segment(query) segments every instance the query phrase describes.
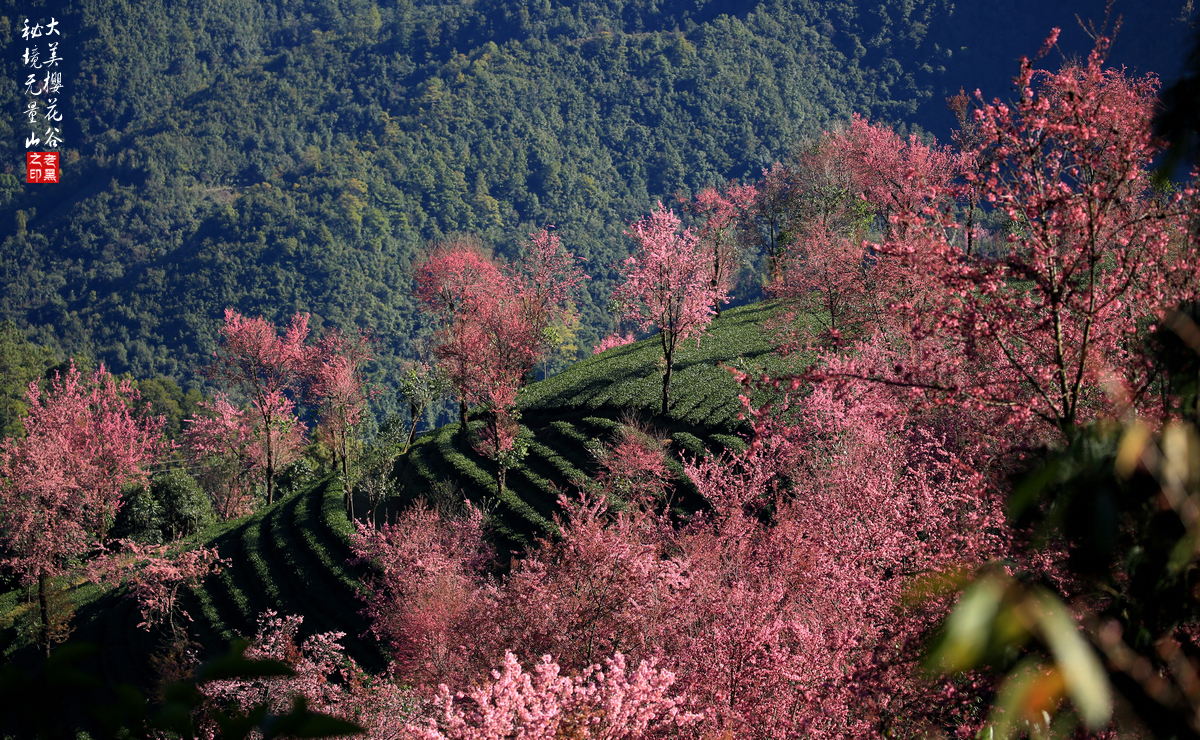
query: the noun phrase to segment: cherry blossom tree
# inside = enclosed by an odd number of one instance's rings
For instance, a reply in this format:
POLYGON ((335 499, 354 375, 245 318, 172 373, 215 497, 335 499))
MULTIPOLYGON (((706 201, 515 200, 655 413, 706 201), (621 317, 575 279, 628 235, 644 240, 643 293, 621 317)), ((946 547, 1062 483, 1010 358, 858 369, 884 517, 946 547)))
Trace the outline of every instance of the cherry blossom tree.
POLYGON ((143 545, 126 539, 116 543, 124 551, 104 554, 88 563, 87 574, 90 581, 103 583, 109 588, 128 583, 130 589, 129 594, 138 602, 143 620, 138 626, 147 630, 166 622, 170 628, 173 640, 179 642, 179 617, 192 622, 190 615, 179 607, 177 598, 180 587, 195 588, 207 575, 219 573, 222 568, 230 566, 230 560, 219 558, 216 548, 201 548, 170 554, 168 545, 143 545))
POLYGON ((518 465, 528 452, 527 440, 522 437, 519 423, 520 415, 515 406, 517 388, 511 383, 493 383, 488 388, 488 393, 485 399, 488 407, 488 412, 483 430, 474 446, 476 451, 498 464, 496 497, 502 497, 506 488, 507 472, 518 465))
POLYGON ((102 366, 87 379, 71 364, 66 373, 55 377, 45 392, 32 382, 27 391, 26 437, 6 440, 0 448, 0 542, 5 547, 4 566, 20 573, 26 583, 37 583, 42 631, 39 640, 48 656, 50 618, 47 601, 50 579, 69 571, 74 560, 99 543, 121 506, 120 493, 126 482, 145 482, 147 466, 165 449, 161 434, 163 418, 139 418, 130 410, 138 395, 127 380, 119 383, 102 366))
POLYGON ((520 649, 535 655, 550 654, 565 671, 580 673, 602 657, 619 651, 635 661, 651 658, 662 643, 661 634, 676 627, 671 610, 680 606, 671 593, 685 582, 678 559, 659 557, 672 543, 657 519, 633 505, 614 514, 605 496, 585 492, 579 499, 559 497, 563 514, 556 519, 560 537, 540 541, 537 548, 516 564, 493 597, 492 652, 520 649))
POLYGON ((600 469, 596 480, 609 496, 615 494, 638 508, 650 508, 658 504, 670 488, 672 475, 667 466, 667 447, 670 441, 660 433, 656 433, 647 425, 630 418, 618 429, 614 440, 598 452, 597 459, 600 469))
POLYGON ((789 247, 779 269, 779 279, 768 287, 770 293, 784 302, 786 309, 782 315, 767 325, 766 330, 774 331, 777 349, 785 354, 803 348, 812 335, 834 342, 859 335, 876 314, 876 294, 872 293, 868 274, 872 266, 867 263, 867 250, 851 237, 833 232, 815 224, 810 226, 789 247))
POLYGON ((872 207, 864 193, 858 169, 851 160, 849 148, 845 145, 852 128, 843 126, 827 132, 798 146, 789 165, 789 179, 791 190, 789 217, 795 232, 800 233, 814 229, 849 237, 860 242, 871 225, 872 207))
POLYGON ((725 300, 727 294, 722 288, 714 291, 707 273, 707 261, 699 248, 696 235, 689 229, 680 230, 680 221, 673 211, 663 209, 661 203, 650 215, 637 222, 626 233, 637 242, 638 251, 621 265, 621 272, 624 282, 614 291, 613 300, 619 311, 642 329, 658 328, 664 360, 661 414, 666 416, 669 406, 669 390, 676 353, 681 342, 691 337, 698 337, 712 320, 714 303, 725 300))
POLYGON ((314 350, 308 372, 310 376, 310 395, 319 402, 320 428, 331 443, 341 468, 346 510, 353 519, 351 459, 356 438, 355 433, 366 412, 371 391, 363 374, 363 365, 373 359, 370 355, 370 335, 361 331, 357 337, 349 338, 334 329, 314 350))
POLYGON ((210 404, 201 402, 201 407, 209 410, 212 415, 198 416, 187 420, 188 426, 185 431, 185 444, 190 460, 197 470, 197 476, 212 501, 214 509, 223 519, 231 519, 249 513, 253 489, 255 457, 251 453, 251 429, 242 410, 233 405, 224 394, 218 394, 210 404))
POLYGON ((871 124, 855 113, 848 128, 834 134, 827 134, 829 146, 836 151, 836 158, 848 169, 855 196, 861 198, 878 217, 885 240, 903 239, 908 224, 902 215, 916 213, 928 207, 941 209, 956 199, 950 186, 952 178, 973 164, 945 147, 924 144, 915 134, 904 140, 889 127, 871 124))
MULTIPOLYGON (((543 228, 524 245, 524 259, 516 266, 502 267, 484 254, 478 243, 458 242, 437 246, 416 270, 417 294, 438 323, 436 354, 460 397, 460 432, 467 434, 467 403, 487 403, 491 415, 483 443, 487 456, 512 462, 516 429, 511 421, 516 393, 545 351, 547 328, 566 310, 569 293, 584 277, 571 254, 562 250, 559 239, 543 228)), ((501 463, 498 484, 502 490, 506 464, 501 463)))
POLYGON ((547 345, 551 325, 562 321, 571 308, 570 298, 582 281, 589 278, 577 265, 579 259, 563 248, 560 238, 547 227, 531 234, 522 244, 519 259, 507 268, 519 296, 519 300, 532 334, 542 338, 538 361, 552 348, 547 345))
POLYGON ((367 582, 364 614, 371 620, 373 633, 389 647, 399 676, 415 685, 430 688, 440 683, 464 685, 496 656, 486 654, 494 642, 486 638, 494 630, 488 609, 485 573, 493 554, 483 539, 483 513, 469 506, 464 517, 443 522, 436 512, 420 504, 403 512, 394 524, 386 524, 377 529, 359 523, 351 545, 359 561, 374 564, 376 575, 367 582))
MULTIPOLYGON (((1109 43, 1102 37, 1086 62, 1052 73, 1035 69, 1025 58, 1016 81, 1021 97, 1013 104, 981 104, 975 115, 975 149, 965 154, 977 165, 962 176, 979 200, 1003 212, 1014 224, 1003 253, 996 257, 964 253, 964 227, 947 211, 898 203, 893 238, 877 247, 881 252, 901 258, 910 272, 931 276, 936 286, 923 303, 898 302, 894 308, 910 322, 912 336, 922 349, 917 356, 872 368, 849 358, 832 359, 819 375, 826 378, 862 378, 909 387, 928 403, 960 403, 979 409, 997 409, 1013 422, 1036 418, 1065 437, 1105 404, 1105 385, 1123 384, 1128 401, 1144 408, 1156 377, 1137 334, 1169 307, 1192 298, 1196 292, 1186 259, 1171 245, 1187 233, 1187 220, 1195 208, 1191 190, 1171 196, 1152 191, 1150 170, 1161 145, 1150 135, 1157 83, 1153 78, 1134 79, 1102 65, 1109 43)), ((930 198, 952 197, 954 188, 933 184, 930 198)))
POLYGON ((609 349, 634 343, 636 340, 632 333, 627 333, 623 335, 617 333, 613 333, 603 338, 593 349, 593 354, 599 354, 609 349))
POLYGON ((706 255, 708 263, 709 286, 714 296, 713 308, 716 316, 720 316, 722 303, 729 299, 719 300, 715 296, 726 295, 735 287, 743 262, 742 245, 737 230, 753 206, 757 192, 752 186, 739 185, 731 182, 723 188, 708 187, 696 195, 693 201, 682 201, 681 210, 692 215, 700 248, 706 255))
POLYGON ((306 425, 296 418, 293 401, 282 394, 272 393, 263 398, 261 408, 252 403, 250 412, 237 408, 222 394, 218 394, 211 405, 212 416, 201 416, 188 420, 190 425, 185 434, 191 459, 200 469, 200 477, 221 516, 226 519, 242 516, 250 512, 255 483, 269 483, 271 466, 285 466, 301 456, 306 440, 306 425), (261 423, 265 417, 271 420, 267 427, 261 423))
POLYGON ((899 732, 911 720, 969 711, 969 691, 948 702, 939 687, 925 688, 910 681, 919 674, 922 637, 950 606, 944 598, 895 618, 902 597, 915 575, 935 573, 955 563, 976 563, 997 557, 1005 541, 1000 499, 976 471, 972 448, 956 449, 903 414, 905 404, 887 388, 863 384, 852 394, 836 394, 824 387, 803 398, 783 399, 771 415, 754 415, 756 433, 746 451, 685 462, 685 471, 713 509, 710 519, 676 542, 690 582, 672 611, 679 621, 663 637, 682 691, 714 712, 715 730, 748 736, 872 736, 899 732))
POLYGON ((200 708, 200 734, 209 740, 222 735, 222 728, 217 718, 231 705, 244 716, 264 703, 274 713, 282 713, 292 708, 298 698, 303 699, 308 709, 353 722, 366 731, 365 738, 372 740, 403 737, 407 726, 419 709, 419 704, 410 691, 399 687, 385 676, 372 676, 359 667, 338 642, 345 633, 331 632, 315 634, 301 641, 298 634, 304 617, 294 615, 281 617, 271 610, 259 615, 257 632, 244 654, 245 659, 278 661, 289 669, 292 675, 266 675, 255 678, 208 680, 197 686, 205 698, 200 708))
POLYGON ((282 337, 264 318, 249 319, 232 309, 227 309, 221 330, 222 344, 207 372, 212 379, 242 394, 249 400, 248 417, 261 461, 263 481, 266 487, 268 505, 272 504, 276 473, 295 458, 294 439, 302 426, 294 414, 294 399, 286 394, 297 394, 311 363, 311 349, 304 344, 309 332, 307 314, 296 313, 282 337))
POLYGON ((526 447, 520 435, 519 416, 516 407, 517 394, 520 386, 534 365, 541 345, 528 316, 521 313, 520 301, 513 296, 491 294, 479 297, 480 319, 478 324, 468 328, 467 335, 473 341, 461 343, 475 358, 473 364, 477 367, 468 397, 487 406, 484 426, 479 438, 473 443, 476 451, 497 463, 497 495, 503 495, 508 470, 516 466, 525 455, 526 447))
POLYGON ((524 447, 520 443, 515 405, 518 388, 535 365, 543 346, 539 322, 546 318, 541 309, 533 310, 524 299, 524 290, 512 275, 497 272, 500 282, 490 285, 475 284, 463 300, 469 318, 456 323, 455 330, 434 350, 456 376, 460 395, 461 433, 467 434, 465 411, 467 401, 487 404, 487 414, 482 435, 474 445, 477 452, 497 462, 497 494, 503 494, 508 469, 517 464, 524 454, 524 447))
POLYGON ((632 740, 692 726, 702 717, 681 710, 681 698, 669 695, 674 677, 670 671, 657 669, 653 660, 642 662, 634 672, 627 669, 625 658, 619 653, 573 677, 560 676, 560 667, 547 655, 528 674, 511 652, 505 654, 500 670, 493 671, 491 680, 464 693, 452 694, 444 684, 434 702, 440 716, 429 721, 428 727, 409 726, 415 740, 497 740, 512 737, 546 740, 567 737, 600 737, 615 740, 632 740))
POLYGON ((484 254, 482 247, 477 241, 460 240, 436 245, 415 269, 415 290, 424 310, 431 315, 436 328, 436 354, 447 377, 459 395, 460 433, 467 434, 467 409, 479 384, 477 380, 488 364, 484 353, 487 348, 487 333, 481 326, 485 320, 500 319, 489 296, 497 294, 512 294, 510 279, 490 257, 484 254))
POLYGON ((864 249, 861 244, 871 217, 869 206, 856 184, 854 170, 846 160, 846 148, 839 144, 845 132, 837 131, 823 136, 799 148, 789 172, 791 223, 795 224, 790 241, 779 250, 773 281, 766 289, 787 306, 784 313, 765 327, 775 333, 777 348, 785 353, 800 349, 813 334, 835 341, 856 333, 870 312, 864 249), (812 322, 819 323, 820 331, 812 331, 812 322))

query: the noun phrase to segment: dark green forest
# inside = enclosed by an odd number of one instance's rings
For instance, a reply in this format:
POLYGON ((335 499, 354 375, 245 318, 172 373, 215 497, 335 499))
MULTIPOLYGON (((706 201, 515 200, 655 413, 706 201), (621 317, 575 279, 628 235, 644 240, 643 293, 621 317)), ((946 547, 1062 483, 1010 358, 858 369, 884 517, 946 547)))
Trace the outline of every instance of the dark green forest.
MULTIPOLYGON (((312 312, 315 327, 372 327, 381 341, 372 374, 386 384, 414 338, 426 333, 410 292, 410 266, 428 242, 461 233, 476 234, 505 256, 530 232, 551 223, 593 277, 579 303, 582 328, 547 369, 554 371, 583 355, 614 323, 607 309, 616 262, 629 254, 624 225, 664 201, 731 178, 752 179, 800 142, 856 112, 912 130, 934 130, 953 121, 943 104, 978 36, 985 49, 994 35, 970 25, 1003 11, 959 11, 947 0, 717 2, 702 0, 565 2, 499 0, 459 3, 351 0, 78 0, 68 4, 4 1, 0 26, 5 45, 0 101, 11 112, 26 106, 20 20, 54 15, 60 20, 64 86, 62 184, 23 185, 24 116, 0 118, 0 162, 6 163, 0 198, 0 320, 11 320, 28 338, 61 354, 86 352, 116 372, 196 384, 226 306, 281 323, 295 311, 312 312)), ((1173 1, 1158 13, 1181 40, 1186 31, 1173 1)), ((757 294, 757 279, 747 279, 739 294, 744 301, 757 294)), ((1012 9, 1037 38, 1048 30, 1012 9)), ((1012 60, 998 56, 994 65, 1011 75, 1012 60)))

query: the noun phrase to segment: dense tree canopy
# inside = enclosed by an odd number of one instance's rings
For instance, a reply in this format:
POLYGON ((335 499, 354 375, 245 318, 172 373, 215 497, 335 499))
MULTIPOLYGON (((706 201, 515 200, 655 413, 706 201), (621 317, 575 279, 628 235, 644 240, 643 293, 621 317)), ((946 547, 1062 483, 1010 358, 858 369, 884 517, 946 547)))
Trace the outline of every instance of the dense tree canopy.
MULTIPOLYGON (((117 372, 168 376, 185 385, 214 344, 225 307, 279 321, 298 311, 313 313, 313 326, 373 327, 382 341, 372 375, 393 375, 412 337, 426 333, 409 292, 410 266, 425 241, 464 232, 476 232, 509 257, 528 234, 549 223, 596 281, 577 303, 581 324, 577 352, 584 352, 612 326, 606 307, 617 262, 629 253, 624 227, 660 199, 749 175, 785 155, 794 142, 858 111, 899 122, 925 100, 945 50, 928 37, 949 11, 944 1, 893 2, 868 11, 852 2, 694 3, 434 3, 277 3, 270 0, 211 0, 185 5, 165 0, 144 4, 89 0, 63 16, 68 104, 62 183, 53 191, 22 184, 0 191, 0 222, 24 224, 5 238, 0 267, 0 318, 11 318, 39 342, 72 351, 88 348, 117 372)), ((34 3, 8 6, 1 32, 10 37, 20 15, 59 12, 34 3)), ((19 133, 0 135, 0 156, 16 163, 19 133)), ((6 106, 17 106, 24 89, 9 85, 0 93, 6 106)), ((20 61, 11 55, 3 61, 5 79, 16 80, 20 61)))

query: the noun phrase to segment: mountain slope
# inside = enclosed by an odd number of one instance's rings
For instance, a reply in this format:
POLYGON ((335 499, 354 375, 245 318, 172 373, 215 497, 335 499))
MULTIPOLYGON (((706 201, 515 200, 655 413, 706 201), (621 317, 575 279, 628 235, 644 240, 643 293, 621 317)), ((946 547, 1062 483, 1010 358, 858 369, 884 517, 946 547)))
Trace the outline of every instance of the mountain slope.
MULTIPOLYGON (((679 494, 676 504, 688 509, 700 507, 678 461, 682 455, 694 456, 742 446, 751 427, 738 417, 743 409, 738 397, 744 391, 727 368, 735 368, 758 376, 764 372, 779 374, 805 364, 804 354, 784 358, 774 353, 764 327, 778 309, 768 301, 725 311, 698 343, 687 341, 678 353, 671 390, 671 409, 666 418, 658 414, 661 401, 661 349, 657 336, 613 349, 578 363, 554 377, 523 389, 517 403, 530 442, 528 456, 520 467, 509 470, 506 494, 496 500, 496 465, 480 456, 459 433, 459 424, 447 425, 421 436, 398 466, 403 495, 396 503, 403 506, 418 498, 432 498, 438 483, 446 482, 474 502, 483 502, 491 508, 500 546, 527 546, 535 536, 551 534, 559 493, 574 494, 578 489, 577 479, 594 477, 598 470, 593 452, 613 441, 623 424, 642 424, 669 438, 671 464, 679 494)), ((752 393, 751 401, 760 406, 765 400, 765 394, 752 393)), ((484 421, 474 418, 469 422, 474 432, 484 421)))
MULTIPOLYGON (((603 2, 576 4, 485 2, 470 4, 226 0, 82 1, 63 17, 66 94, 62 184, 0 189, 0 223, 13 224, 0 251, 0 318, 13 318, 38 341, 73 351, 88 348, 115 371, 148 377, 161 373, 187 383, 213 348, 217 323, 226 306, 281 321, 297 310, 313 312, 316 325, 373 326, 384 342, 375 376, 386 380, 423 326, 410 295, 409 267, 426 241, 458 232, 478 233, 508 256, 528 233, 551 222, 594 277, 578 304, 584 321, 578 344, 586 350, 612 323, 606 309, 616 262, 629 252, 624 226, 662 200, 732 177, 749 177, 787 152, 794 142, 858 111, 899 122, 928 97, 937 54, 925 36, 949 11, 942 0, 891 1, 869 11, 850 0, 829 3, 603 2)), ((19 7, 8 0, 0 32, 16 45, 21 14, 52 16, 52 2, 19 7)), ((18 54, 4 57, 3 104, 23 106, 18 54)), ((0 142, 6 161, 19 162, 24 118, 0 142)), ((557 370, 577 358, 569 351, 551 364, 557 370)), ((751 278, 741 295, 753 296, 759 284, 751 278)))
MULTIPOLYGON (((725 367, 778 374, 806 361, 802 355, 787 359, 772 354, 764 325, 777 311, 773 304, 761 303, 726 311, 697 345, 690 340, 680 352, 672 390, 672 410, 665 418, 656 414, 661 386, 657 337, 615 348, 523 390, 519 402, 531 449, 522 465, 509 472, 507 493, 496 499, 494 468, 458 436, 456 423, 422 435, 396 468, 403 494, 376 513, 382 522, 418 498, 439 500, 435 489, 447 481, 457 495, 489 509, 497 552, 518 550, 538 537, 553 536, 558 494, 577 495, 580 479, 596 475, 595 450, 609 442, 622 424, 633 418, 668 436, 676 488, 673 504, 688 511, 704 506, 684 477, 680 457, 742 446, 748 426, 738 418, 741 388, 725 367)), ((233 565, 205 581, 201 588, 182 597, 182 604, 194 620, 188 630, 210 654, 238 635, 253 635, 257 616, 266 610, 305 616, 302 635, 326 631, 344 631, 347 654, 372 671, 385 665, 384 651, 368 633, 357 591, 369 568, 349 565, 351 523, 344 510, 341 485, 331 476, 281 498, 275 505, 246 518, 214 526, 188 542, 214 548, 233 565)), ((136 606, 119 591, 87 585, 74 588, 76 638, 100 645, 99 669, 107 679, 150 685, 155 674, 149 656, 162 647, 160 638, 135 627, 140 620, 136 606)), ((36 612, 24 603, 24 588, 0 595, 0 628, 32 618, 36 612)), ((359 520, 367 521, 366 501, 355 501, 359 520)), ((26 636, 23 652, 33 651, 26 636)))

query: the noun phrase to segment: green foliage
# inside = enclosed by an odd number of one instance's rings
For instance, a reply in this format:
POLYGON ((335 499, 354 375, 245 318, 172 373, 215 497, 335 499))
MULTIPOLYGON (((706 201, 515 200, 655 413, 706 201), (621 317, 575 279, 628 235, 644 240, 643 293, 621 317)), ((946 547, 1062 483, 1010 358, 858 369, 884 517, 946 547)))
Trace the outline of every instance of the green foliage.
POLYGON ((145 544, 159 544, 197 533, 214 521, 210 500, 197 483, 184 469, 169 468, 153 476, 149 487, 129 487, 121 498, 123 502, 110 533, 112 537, 126 537, 145 544))
POLYGON ((277 493, 282 498, 302 490, 312 487, 321 476, 321 470, 319 464, 310 457, 306 455, 297 459, 281 472, 277 480, 277 493))
MULTIPOLYGON (((1048 710, 1055 710, 1062 696, 1069 696, 1081 721, 1093 732, 1107 726, 1112 716, 1112 692, 1101 661, 1081 632, 1068 607, 1053 593, 1042 587, 1027 587, 1000 571, 984 576, 966 588, 947 621, 941 639, 927 660, 930 667, 939 672, 958 672, 985 663, 1000 663, 1004 654, 1034 639, 1045 648, 1049 661, 1035 653, 1024 658, 1008 671, 989 719, 989 735, 1005 740, 1032 728, 1031 735, 1040 730, 1050 731, 1048 710)), ((1061 737, 1069 732, 1078 719, 1068 711, 1054 724, 1052 735, 1061 737)))
MULTIPOLYGON (((426 240, 472 231, 507 255, 532 231, 550 222, 595 279, 578 302, 580 325, 555 327, 563 348, 542 370, 552 372, 584 353, 613 323, 606 310, 616 261, 629 254, 624 225, 662 200, 732 177, 752 177, 803 138, 856 111, 897 121, 929 97, 939 51, 925 38, 949 9, 944 0, 890 0, 869 9, 854 2, 692 3, 558 2, 532 8, 514 0, 485 3, 297 4, 271 0, 115 3, 85 0, 60 13, 70 37, 70 124, 60 185, 0 187, 0 222, 25 226, 5 233, 0 261, 0 319, 11 318, 36 341, 75 352, 88 347, 115 372, 191 383, 215 346, 217 327, 226 306, 276 321, 298 310, 311 311, 316 326, 371 326, 382 339, 372 379, 393 383, 414 339, 423 333, 410 292, 409 267, 426 240)), ((16 163, 22 130, 0 138, 0 155, 16 163)), ((8 84, 0 101, 15 111, 24 97, 23 87, 8 84)), ((19 54, 0 60, 5 80, 19 80, 19 54)), ((39 11, 10 5, 9 16, 39 11)), ((377 411, 390 411, 394 400, 384 396, 377 411)))
POLYGON ((184 429, 184 420, 200 413, 200 403, 206 400, 197 388, 189 388, 186 392, 171 378, 160 376, 153 378, 140 380, 135 383, 145 414, 152 416, 163 416, 165 420, 163 431, 167 438, 174 441, 181 441, 184 429))
POLYGON ((27 411, 25 400, 29 383, 40 378, 53 361, 53 354, 50 349, 32 344, 11 319, 0 323, 0 437, 23 437, 25 433, 22 420, 27 411))
POLYGON ((687 432, 677 431, 671 435, 671 440, 690 456, 697 457, 704 456, 707 451, 702 440, 694 435, 687 432))

